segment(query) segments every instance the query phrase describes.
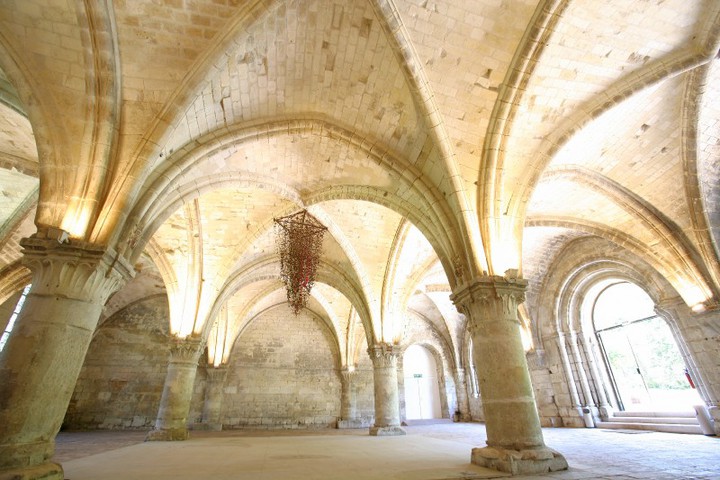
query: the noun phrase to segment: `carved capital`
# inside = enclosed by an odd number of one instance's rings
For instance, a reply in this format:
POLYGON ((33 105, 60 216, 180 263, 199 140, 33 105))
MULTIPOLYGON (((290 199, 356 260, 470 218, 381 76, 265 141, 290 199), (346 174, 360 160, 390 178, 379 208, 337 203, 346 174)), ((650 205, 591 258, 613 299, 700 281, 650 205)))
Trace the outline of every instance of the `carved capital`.
POLYGON ((197 364, 201 351, 204 345, 200 337, 189 337, 185 339, 178 339, 174 340, 170 347, 170 363, 181 364, 197 364))
POLYGON ((224 383, 227 377, 228 369, 226 366, 212 367, 214 366, 208 366, 206 369, 206 373, 208 382, 212 384, 224 383))
POLYGON ((57 296, 101 305, 128 280, 134 276, 134 270, 130 264, 113 250, 105 247, 77 241, 62 244, 53 239, 31 237, 20 240, 23 250, 23 262, 33 273, 31 293, 37 295, 57 296))
POLYGON ((395 367, 397 364, 397 360, 400 354, 400 348, 395 345, 384 343, 378 343, 368 348, 368 352, 375 368, 381 368, 395 367))
POLYGON ((355 370, 350 368, 347 365, 340 370, 340 373, 343 383, 350 384, 355 376, 356 372, 355 370))
POLYGON ((487 321, 507 320, 513 322, 518 322, 517 308, 525 299, 525 289, 528 281, 518 278, 509 278, 497 276, 484 276, 462 285, 457 288, 451 296, 451 299, 458 309, 466 316, 468 323, 468 328, 472 334, 475 334, 480 322, 487 321))

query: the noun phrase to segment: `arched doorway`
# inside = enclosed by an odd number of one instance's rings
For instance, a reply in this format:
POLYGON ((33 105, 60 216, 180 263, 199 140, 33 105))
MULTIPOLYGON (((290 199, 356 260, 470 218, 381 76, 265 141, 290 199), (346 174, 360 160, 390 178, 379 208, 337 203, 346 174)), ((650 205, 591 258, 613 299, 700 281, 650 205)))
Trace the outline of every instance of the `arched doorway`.
POLYGON ((703 402, 697 392, 690 384, 680 350, 666 321, 654 312, 654 303, 644 290, 634 284, 623 281, 608 285, 596 298, 592 315, 594 330, 621 410, 634 411, 668 411, 691 410, 692 406, 703 402))
POLYGON ((431 353, 427 348, 417 345, 412 345, 405 352, 403 356, 404 383, 407 419, 431 419, 442 418, 441 404, 436 361, 431 353))

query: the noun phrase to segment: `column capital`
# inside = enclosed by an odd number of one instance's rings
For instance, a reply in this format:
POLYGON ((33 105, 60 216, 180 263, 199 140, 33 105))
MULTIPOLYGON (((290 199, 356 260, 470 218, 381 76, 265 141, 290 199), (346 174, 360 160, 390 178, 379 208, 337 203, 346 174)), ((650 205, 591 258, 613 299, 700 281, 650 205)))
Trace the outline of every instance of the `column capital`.
POLYGON ((386 343, 377 343, 367 349, 368 353, 375 367, 390 367, 396 365, 398 357, 400 356, 401 351, 400 346, 386 343))
POLYGON ((466 316, 468 328, 472 332, 477 329, 479 322, 496 321, 502 320, 519 323, 517 312, 517 308, 525 299, 526 280, 518 278, 509 278, 497 276, 485 276, 476 278, 471 281, 457 287, 450 298, 459 310, 466 316))
POLYGON ((527 286, 527 280, 520 278, 513 278, 497 276, 484 276, 475 278, 470 281, 460 285, 454 290, 451 296, 451 300, 460 309, 465 310, 474 304, 487 304, 496 299, 502 300, 504 312, 514 314, 515 310, 519 304, 523 302, 525 298, 525 290, 527 286))
POLYGON ((227 365, 221 365, 216 367, 209 365, 206 368, 206 373, 208 381, 212 383, 217 383, 224 382, 227 376, 228 370, 227 365))
POLYGON ((59 243, 57 240, 32 236, 21 240, 23 262, 33 273, 31 294, 40 295, 57 295, 69 299, 104 305, 108 297, 134 276, 134 270, 127 260, 112 249, 107 247, 73 240, 69 243, 59 243))
POLYGON ((340 370, 340 374, 343 382, 351 382, 352 378, 355 376, 356 372, 355 368, 350 368, 350 366, 343 366, 340 370))
POLYGON ((170 346, 170 362, 178 364, 196 364, 202 351, 204 345, 200 337, 191 336, 184 339, 173 339, 173 340, 170 346))

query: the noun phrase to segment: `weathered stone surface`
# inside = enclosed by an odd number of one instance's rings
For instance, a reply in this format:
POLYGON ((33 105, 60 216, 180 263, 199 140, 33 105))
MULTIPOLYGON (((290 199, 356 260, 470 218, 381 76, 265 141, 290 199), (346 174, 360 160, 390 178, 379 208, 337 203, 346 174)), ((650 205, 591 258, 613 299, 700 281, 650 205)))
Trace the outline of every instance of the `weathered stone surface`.
POLYGON ((369 430, 370 435, 377 436, 404 435, 405 431, 400 425, 397 368, 397 362, 400 351, 397 346, 386 344, 377 344, 368 348, 368 353, 373 363, 375 410, 375 423, 369 430))
POLYGON ((549 450, 544 444, 536 405, 534 401, 525 352, 521 343, 517 310, 519 304, 523 301, 526 282, 520 279, 496 277, 483 277, 465 286, 454 294, 453 299, 468 317, 468 326, 473 339, 475 364, 483 366, 478 373, 480 390, 484 405, 488 447, 473 450, 472 462, 512 473, 535 473, 567 468, 567 464, 562 456, 556 453, 557 459, 549 457, 549 450))
POLYGON ((102 302, 133 273, 125 261, 116 262, 116 254, 100 247, 79 242, 73 245, 59 244, 56 239, 29 238, 24 241, 24 259, 33 271, 33 286, 17 319, 15 328, 0 356, 0 471, 40 468, 50 471, 55 467, 44 466, 52 456, 54 448, 54 438, 59 430, 101 310, 102 302))
POLYGON ((154 428, 146 437, 147 441, 162 440, 169 441, 184 440, 188 438, 187 428, 189 423, 188 419, 193 390, 200 355, 204 346, 201 338, 191 336, 184 339, 170 339, 170 357, 156 421, 154 428))
POLYGON ((119 311, 100 326, 91 343, 62 425, 70 429, 151 429, 156 419, 169 359, 168 328, 169 323, 167 299, 164 295, 151 297, 134 303, 119 311))
POLYGON ((514 475, 529 475, 546 473, 568 469, 568 464, 564 457, 558 452, 546 447, 521 450, 512 450, 494 447, 484 447, 482 448, 473 448, 471 456, 471 462, 477 465, 494 469, 514 475))
POLYGON ((338 353, 327 330, 320 325, 318 319, 307 310, 302 310, 296 317, 286 305, 279 305, 259 315, 239 338, 228 363, 228 374, 224 389, 222 423, 227 428, 289 428, 294 429, 335 427, 340 411, 341 384, 338 373, 339 366, 338 353))

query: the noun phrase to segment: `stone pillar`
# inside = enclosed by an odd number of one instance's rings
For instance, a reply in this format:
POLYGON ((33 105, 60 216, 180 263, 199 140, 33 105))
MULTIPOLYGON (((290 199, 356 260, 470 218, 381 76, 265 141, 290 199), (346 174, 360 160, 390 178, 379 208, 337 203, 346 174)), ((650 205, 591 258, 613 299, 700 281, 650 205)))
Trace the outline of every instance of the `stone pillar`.
POLYGON ((601 373, 598 360, 598 353, 596 345, 591 339, 587 339, 587 341, 584 341, 584 345, 588 354, 588 361, 590 365, 599 401, 599 413, 601 420, 606 421, 613 416, 613 408, 608 399, 605 388, 605 380, 601 373))
POLYGON ((24 263, 33 271, 32 286, 4 350, 0 354, 0 479, 64 479, 62 467, 49 461, 54 453, 54 439, 60 428, 104 303, 133 273, 132 267, 114 252, 102 247, 77 241, 61 244, 56 240, 34 236, 22 240, 24 263))
POLYGON ((464 422, 470 421, 471 418, 465 371, 463 368, 458 368, 455 372, 455 381, 457 401, 457 405, 456 410, 460 412, 458 420, 464 422))
POLYGON ((575 359, 576 370, 578 374, 585 401, 582 412, 586 428, 595 428, 594 418, 599 417, 599 411, 594 401, 591 390, 580 348, 578 334, 574 331, 570 331, 570 342, 573 355, 575 359))
POLYGON ((397 359, 401 350, 396 346, 384 343, 380 343, 369 348, 368 352, 373 363, 375 412, 375 425, 370 428, 370 435, 377 436, 406 435, 405 430, 400 426, 399 415, 399 402, 397 372, 397 359))
POLYGON ((343 429, 362 428, 362 421, 357 416, 355 394, 353 388, 353 382, 356 372, 346 366, 340 370, 341 380, 341 407, 340 418, 337 424, 337 429, 343 429))
POLYGON ((224 392, 223 391, 228 370, 226 365, 222 365, 218 367, 208 366, 206 369, 207 377, 207 381, 202 416, 202 422, 199 426, 200 429, 215 431, 222 431, 222 426, 221 417, 224 392))
POLYGON ((176 339, 171 346, 169 363, 158 414, 154 429, 147 434, 146 441, 168 441, 185 440, 189 437, 187 424, 195 377, 197 370, 199 357, 203 346, 201 338, 192 336, 185 339, 176 339))
POLYGON ((475 365, 479 366, 478 374, 480 391, 483 399, 487 436, 487 447, 473 448, 471 460, 474 464, 514 474, 535 474, 567 469, 567 463, 561 454, 545 446, 540 425, 525 354, 520 335, 517 307, 524 299, 524 292, 527 282, 520 279, 485 276, 458 287, 451 298, 467 317, 469 330, 473 340, 475 365))

